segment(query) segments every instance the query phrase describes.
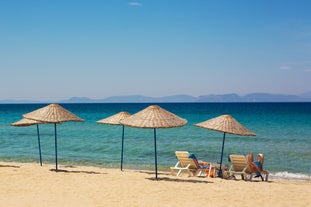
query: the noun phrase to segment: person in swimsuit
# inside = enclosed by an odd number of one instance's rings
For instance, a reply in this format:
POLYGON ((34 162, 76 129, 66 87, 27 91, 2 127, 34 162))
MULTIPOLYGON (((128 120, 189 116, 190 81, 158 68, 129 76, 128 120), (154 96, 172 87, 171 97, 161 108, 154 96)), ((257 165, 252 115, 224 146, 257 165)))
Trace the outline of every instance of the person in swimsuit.
POLYGON ((259 177, 263 178, 260 172, 263 168, 264 157, 263 154, 259 153, 257 157, 257 161, 254 162, 253 155, 253 153, 249 153, 247 156, 247 159, 250 166, 251 171, 256 173, 256 176, 254 177, 259 177))

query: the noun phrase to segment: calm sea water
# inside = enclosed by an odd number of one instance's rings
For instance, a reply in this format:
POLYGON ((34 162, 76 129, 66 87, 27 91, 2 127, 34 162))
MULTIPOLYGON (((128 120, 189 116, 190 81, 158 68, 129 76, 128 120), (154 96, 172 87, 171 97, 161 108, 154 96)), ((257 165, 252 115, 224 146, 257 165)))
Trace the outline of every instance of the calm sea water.
MULTIPOLYGON (((161 107, 179 116, 188 120, 188 124, 182 128, 162 129, 157 129, 158 166, 160 170, 167 170, 177 162, 174 153, 177 149, 190 151, 196 154, 199 159, 216 162, 220 162, 220 156, 223 134, 194 126, 194 124, 225 114, 230 114, 248 129, 256 133, 257 137, 246 137, 227 134, 224 152, 224 162, 230 164, 227 159, 228 154, 265 153, 265 168, 272 172, 272 176, 290 179, 304 179, 311 180, 311 103, 159 103, 161 107)), ((65 123, 57 125, 58 139, 58 156, 60 165, 89 165, 103 167, 120 167, 121 140, 122 127, 113 125, 97 124, 96 121, 115 114, 121 111, 126 111, 133 114, 152 104, 146 103, 134 104, 63 104, 61 105, 86 121, 82 123, 65 123)), ((39 162, 36 126, 22 127, 16 127, 10 126, 11 123, 20 120, 24 114, 47 105, 48 104, 0 104, 0 161, 29 162, 39 162)), ((154 169, 154 142, 152 129, 140 129, 125 127, 124 168, 154 169)), ((44 124, 40 126, 42 154, 44 163, 54 163, 54 126, 50 124, 44 124)))

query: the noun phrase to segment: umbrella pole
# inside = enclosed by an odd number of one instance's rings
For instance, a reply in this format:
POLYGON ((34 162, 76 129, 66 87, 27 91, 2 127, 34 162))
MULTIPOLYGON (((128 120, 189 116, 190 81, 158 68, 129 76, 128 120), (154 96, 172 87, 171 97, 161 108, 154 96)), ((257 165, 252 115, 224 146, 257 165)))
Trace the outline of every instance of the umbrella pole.
POLYGON ((122 140, 121 155, 121 172, 123 169, 123 158, 124 144, 124 125, 122 125, 123 129, 122 127, 122 140))
POLYGON ((39 150, 40 164, 42 167, 42 158, 41 151, 40 136, 39 130, 39 126, 37 123, 37 129, 38 143, 39 150))
POLYGON ((57 136, 56 123, 54 123, 55 135, 55 155, 56 169, 56 173, 58 170, 58 166, 57 151, 57 136))
POLYGON ((156 180, 158 177, 157 162, 157 153, 156 138, 156 128, 154 128, 154 142, 155 156, 155 166, 156 180))
POLYGON ((218 174, 219 177, 223 177, 222 170, 222 166, 223 154, 224 148, 225 138, 226 132, 224 132, 223 138, 222 149, 221 153, 220 168, 218 174))

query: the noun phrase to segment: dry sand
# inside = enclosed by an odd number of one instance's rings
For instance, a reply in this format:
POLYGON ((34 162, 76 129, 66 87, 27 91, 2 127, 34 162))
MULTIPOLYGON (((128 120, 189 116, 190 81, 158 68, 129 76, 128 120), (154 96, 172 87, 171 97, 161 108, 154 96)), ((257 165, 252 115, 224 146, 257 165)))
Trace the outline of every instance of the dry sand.
POLYGON ((262 181, 247 182, 240 180, 226 180, 218 178, 178 177, 172 176, 166 172, 159 173, 159 179, 155 180, 154 172, 134 170, 125 170, 122 172, 118 169, 113 169, 78 166, 59 166, 60 172, 51 171, 55 166, 46 164, 42 167, 34 163, 14 163, 0 162, 0 207, 34 207, 57 206, 74 207, 113 206, 171 206, 185 207, 194 206, 248 206, 272 206, 276 207, 295 206, 310 206, 311 200, 311 182, 293 181, 278 181, 260 182, 262 181))

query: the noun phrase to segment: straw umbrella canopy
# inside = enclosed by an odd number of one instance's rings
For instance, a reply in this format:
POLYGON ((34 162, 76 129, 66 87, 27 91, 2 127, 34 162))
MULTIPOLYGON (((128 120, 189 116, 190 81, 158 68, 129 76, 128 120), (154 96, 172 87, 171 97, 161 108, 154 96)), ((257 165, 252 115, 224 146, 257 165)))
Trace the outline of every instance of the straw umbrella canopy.
POLYGON ((49 105, 44 107, 23 115, 23 117, 29 119, 43 122, 48 123, 54 123, 55 139, 55 155, 56 167, 56 171, 58 171, 57 147, 57 133, 56 124, 58 124, 64 122, 83 122, 84 120, 78 117, 58 104, 51 104, 49 105))
POLYGON ((126 126, 140 128, 153 128, 154 130, 154 139, 155 161, 155 168, 156 180, 158 175, 157 170, 157 157, 156 136, 156 128, 168 128, 181 127, 187 124, 187 120, 179 117, 172 113, 164 109, 157 105, 152 105, 123 120, 119 122, 126 126))
POLYGON ((43 122, 24 118, 20 120, 11 124, 12 126, 21 127, 25 127, 35 125, 37 126, 37 130, 38 144, 39 152, 40 164, 42 167, 42 159, 41 148, 40 137, 39 128, 39 124, 43 123, 45 122, 43 122))
POLYGON ((129 117, 131 115, 127 112, 120 112, 114 115, 100 120, 96 122, 101 124, 118 125, 122 125, 122 134, 121 151, 121 172, 123 169, 123 161, 124 143, 124 125, 123 125, 119 122, 124 119, 129 117))
POLYGON ((44 122, 33 120, 25 118, 22 118, 22 119, 18 121, 11 124, 12 126, 21 127, 25 127, 34 125, 44 123, 44 122))
POLYGON ((203 122, 195 124, 195 126, 205 128, 216 131, 222 132, 224 133, 223 138, 222 149, 221 154, 220 165, 219 176, 222 177, 222 163, 224 147, 226 133, 243 136, 255 136, 257 135, 253 133, 243 126, 236 120, 230 115, 226 114, 227 115, 222 115, 215 118, 213 118, 203 122))

